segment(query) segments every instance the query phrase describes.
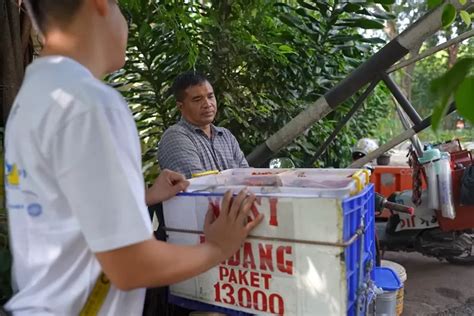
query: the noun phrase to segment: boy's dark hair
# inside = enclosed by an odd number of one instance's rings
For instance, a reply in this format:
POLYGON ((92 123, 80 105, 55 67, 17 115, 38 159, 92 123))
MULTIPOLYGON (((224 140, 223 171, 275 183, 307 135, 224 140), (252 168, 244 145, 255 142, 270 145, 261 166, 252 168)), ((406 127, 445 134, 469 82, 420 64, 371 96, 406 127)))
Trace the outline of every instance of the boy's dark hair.
POLYGON ((189 87, 201 84, 205 82, 210 82, 204 74, 194 71, 189 71, 181 74, 177 76, 172 85, 171 90, 177 102, 178 101, 182 101, 185 96, 185 90, 189 87))
POLYGON ((47 29, 49 23, 52 21, 61 25, 66 25, 70 21, 80 8, 84 1, 82 0, 28 0, 26 3, 32 17, 33 21, 36 25, 40 32, 44 33, 47 29))

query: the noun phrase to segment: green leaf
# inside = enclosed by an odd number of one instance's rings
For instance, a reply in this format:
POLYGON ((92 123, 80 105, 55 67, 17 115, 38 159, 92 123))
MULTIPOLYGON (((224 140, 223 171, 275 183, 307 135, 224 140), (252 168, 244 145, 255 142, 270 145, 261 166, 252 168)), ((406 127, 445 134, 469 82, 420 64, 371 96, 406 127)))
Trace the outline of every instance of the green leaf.
POLYGON ((443 1, 444 0, 428 0, 428 9, 432 9, 440 5, 443 1))
POLYGON ((318 7, 320 12, 325 16, 327 16, 327 13, 329 9, 329 5, 323 1, 319 1, 317 2, 316 3, 317 7, 318 7))
POLYGON ((289 26, 296 27, 300 24, 300 21, 296 18, 294 16, 288 15, 282 16, 284 15, 280 16, 280 20, 284 23, 289 26))
POLYGON ((439 99, 441 100, 434 110, 432 118, 432 129, 437 130, 448 108, 448 103, 449 99, 468 75, 470 70, 474 65, 474 58, 465 58, 459 60, 450 70, 440 77, 432 81, 430 87, 430 92, 439 99))
POLYGON ((449 4, 446 4, 443 10, 442 17, 442 26, 445 27, 449 25, 455 20, 456 14, 456 10, 454 6, 452 4, 448 3, 449 4))
POLYGON ((359 18, 361 19, 346 19, 347 22, 350 22, 346 24, 344 23, 339 24, 341 25, 356 27, 359 27, 365 29, 382 29, 384 28, 384 24, 377 21, 363 18, 359 18))
POLYGON ((342 9, 342 11, 346 12, 351 13, 357 12, 361 7, 360 5, 352 3, 347 3, 342 9))
POLYGON ((318 9, 317 7, 311 4, 304 2, 306 1, 298 0, 298 4, 307 9, 317 11, 318 9))
POLYGON ((449 99, 444 100, 443 98, 443 101, 439 103, 438 104, 434 109, 432 115, 431 120, 432 130, 437 131, 441 123, 447 112, 448 108, 447 103, 449 99))
POLYGON ((459 0, 459 2, 461 5, 465 5, 467 2, 467 0, 459 0))
POLYGON ((395 0, 374 0, 375 3, 377 3, 385 5, 390 5, 395 4, 395 0))
POLYGON ((474 124, 474 77, 470 76, 465 78, 464 80, 459 86, 455 93, 455 100, 458 113, 465 118, 474 124))
POLYGON ((440 77, 432 81, 430 87, 430 91, 436 96, 441 97, 445 97, 451 95, 468 74, 470 70, 474 65, 474 58, 463 58, 458 61, 450 70, 440 77))
POLYGON ((462 19, 467 26, 470 26, 471 22, 471 17, 469 13, 467 11, 461 10, 460 13, 459 13, 462 19))
POLYGON ((379 38, 365 38, 358 40, 361 42, 376 44, 384 44, 387 42, 383 39, 379 38))
POLYGON ((280 45, 279 48, 280 51, 284 53, 294 53, 294 52, 293 48, 287 45, 280 45))
POLYGON ((382 11, 380 12, 368 12, 370 15, 374 17, 379 19, 386 20, 396 19, 396 15, 392 13, 388 12, 384 12, 382 11))

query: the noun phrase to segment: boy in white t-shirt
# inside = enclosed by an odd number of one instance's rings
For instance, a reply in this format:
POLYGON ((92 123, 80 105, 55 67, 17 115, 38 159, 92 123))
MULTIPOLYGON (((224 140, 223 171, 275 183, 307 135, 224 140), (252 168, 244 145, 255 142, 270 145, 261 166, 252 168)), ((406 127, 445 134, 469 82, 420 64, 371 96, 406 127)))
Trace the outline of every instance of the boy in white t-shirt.
POLYGON ((78 315, 83 309, 102 270, 112 283, 100 309, 99 315, 139 315, 142 311, 146 287, 153 287, 178 282, 203 272, 235 253, 251 230, 261 221, 261 216, 244 225, 255 197, 242 190, 233 200, 229 191, 224 197, 220 216, 216 219, 209 211, 205 227, 206 243, 193 246, 177 246, 153 239, 147 206, 164 200, 185 189, 188 184, 182 175, 164 170, 151 188, 145 191, 141 168, 140 143, 132 115, 120 94, 98 80, 105 74, 120 68, 124 63, 127 35, 127 24, 115 0, 34 0, 28 6, 45 41, 42 55, 27 68, 24 81, 12 108, 6 129, 5 159, 7 202, 13 259, 13 286, 16 293, 4 308, 16 315, 78 315))

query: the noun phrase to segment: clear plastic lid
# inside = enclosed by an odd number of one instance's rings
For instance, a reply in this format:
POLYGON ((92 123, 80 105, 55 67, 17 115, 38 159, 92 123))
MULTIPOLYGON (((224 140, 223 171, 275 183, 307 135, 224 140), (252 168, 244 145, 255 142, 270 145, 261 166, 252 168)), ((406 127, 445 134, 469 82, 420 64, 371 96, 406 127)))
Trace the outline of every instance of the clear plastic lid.
POLYGON ((236 192, 245 187, 256 194, 261 195, 328 197, 334 197, 343 198, 359 192, 369 183, 369 172, 359 169, 276 169, 244 168, 242 169, 230 169, 216 175, 210 175, 199 178, 193 179, 187 192, 216 194, 223 193, 230 189, 236 192))

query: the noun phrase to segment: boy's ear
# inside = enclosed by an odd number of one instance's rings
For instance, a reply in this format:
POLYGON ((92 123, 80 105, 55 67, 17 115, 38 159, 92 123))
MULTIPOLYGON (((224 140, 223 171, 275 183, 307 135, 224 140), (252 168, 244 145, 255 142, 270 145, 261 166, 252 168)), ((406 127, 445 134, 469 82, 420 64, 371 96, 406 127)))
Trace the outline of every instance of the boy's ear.
POLYGON ((182 109, 183 105, 184 104, 180 101, 176 101, 177 108, 180 110, 182 109))
POLYGON ((116 5, 111 2, 113 1, 107 0, 91 0, 93 3, 98 12, 100 16, 106 16, 108 13, 110 9, 109 5, 116 5))

